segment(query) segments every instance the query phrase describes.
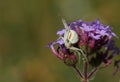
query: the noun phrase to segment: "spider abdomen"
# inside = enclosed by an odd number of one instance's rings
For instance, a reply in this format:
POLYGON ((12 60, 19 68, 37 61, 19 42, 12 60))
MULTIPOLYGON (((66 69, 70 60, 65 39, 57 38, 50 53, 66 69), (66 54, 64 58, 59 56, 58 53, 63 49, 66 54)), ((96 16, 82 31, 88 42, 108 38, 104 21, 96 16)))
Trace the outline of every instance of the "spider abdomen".
POLYGON ((78 35, 74 30, 70 30, 68 34, 67 38, 71 44, 73 44, 77 43, 79 39, 78 35))

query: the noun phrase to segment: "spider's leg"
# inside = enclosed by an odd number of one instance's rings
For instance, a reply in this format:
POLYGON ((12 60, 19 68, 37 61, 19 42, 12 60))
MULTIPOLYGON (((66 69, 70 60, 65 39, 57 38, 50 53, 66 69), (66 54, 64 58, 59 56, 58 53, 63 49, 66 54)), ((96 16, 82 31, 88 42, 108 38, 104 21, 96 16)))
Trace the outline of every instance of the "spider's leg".
POLYGON ((77 52, 79 59, 78 57, 79 60, 78 61, 80 65, 80 60, 81 56, 80 58, 81 54, 79 51, 76 51, 76 54, 77 52))
POLYGON ((57 39, 61 39, 64 40, 64 37, 61 36, 57 39))
POLYGON ((69 28, 65 20, 63 18, 62 20, 63 24, 66 30, 69 30, 69 28))
MULTIPOLYGON (((82 50, 78 48, 74 47, 70 47, 70 49, 80 51, 82 55, 83 55, 86 60, 87 61, 88 61, 86 56, 82 50)), ((78 55, 79 55, 79 54, 78 53, 78 55)))

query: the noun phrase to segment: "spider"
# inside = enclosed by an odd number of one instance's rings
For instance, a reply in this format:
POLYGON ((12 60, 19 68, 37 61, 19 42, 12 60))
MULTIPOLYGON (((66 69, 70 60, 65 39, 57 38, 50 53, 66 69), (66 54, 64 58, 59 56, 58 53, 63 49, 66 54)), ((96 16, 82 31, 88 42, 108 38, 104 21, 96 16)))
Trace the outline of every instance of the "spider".
POLYGON ((77 54, 78 52, 79 59, 81 54, 82 54, 87 61, 87 58, 83 51, 84 50, 82 50, 79 48, 72 46, 75 44, 79 41, 79 37, 77 33, 75 33, 77 32, 71 29, 70 28, 67 24, 65 20, 63 18, 62 21, 65 28, 65 31, 64 36, 59 37, 63 40, 63 41, 67 49, 70 49, 76 51, 77 54))

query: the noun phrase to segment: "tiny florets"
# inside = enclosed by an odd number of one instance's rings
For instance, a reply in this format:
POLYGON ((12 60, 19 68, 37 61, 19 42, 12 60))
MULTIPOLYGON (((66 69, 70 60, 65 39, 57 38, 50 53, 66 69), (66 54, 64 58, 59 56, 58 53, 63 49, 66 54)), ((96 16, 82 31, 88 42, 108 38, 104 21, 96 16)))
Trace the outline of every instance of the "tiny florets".
POLYGON ((117 35, 111 30, 110 26, 105 25, 101 24, 99 20, 97 19, 96 21, 92 22, 84 22, 81 20, 75 21, 77 22, 66 23, 63 19, 64 29, 60 30, 57 32, 58 38, 55 42, 52 42, 49 46, 54 54, 56 56, 60 59, 64 61, 67 64, 72 65, 77 63, 77 60, 79 60, 79 58, 77 58, 81 53, 83 59, 84 58, 88 63, 94 67, 99 66, 103 63, 105 67, 106 66, 110 64, 113 57, 117 54, 119 54, 120 50, 115 46, 115 42, 112 39, 112 37, 117 37, 117 35), (57 49, 54 48, 54 45, 57 45, 57 49), (68 62, 68 60, 70 61, 71 59, 71 62, 68 62))

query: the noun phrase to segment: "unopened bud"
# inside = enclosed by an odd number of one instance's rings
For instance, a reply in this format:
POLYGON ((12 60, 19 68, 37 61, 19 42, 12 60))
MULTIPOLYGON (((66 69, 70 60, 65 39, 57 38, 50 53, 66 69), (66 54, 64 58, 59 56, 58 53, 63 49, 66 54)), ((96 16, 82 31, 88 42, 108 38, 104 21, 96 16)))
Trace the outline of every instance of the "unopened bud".
POLYGON ((64 63, 69 66, 75 65, 78 61, 77 57, 75 56, 77 55, 70 55, 65 59, 64 63))

